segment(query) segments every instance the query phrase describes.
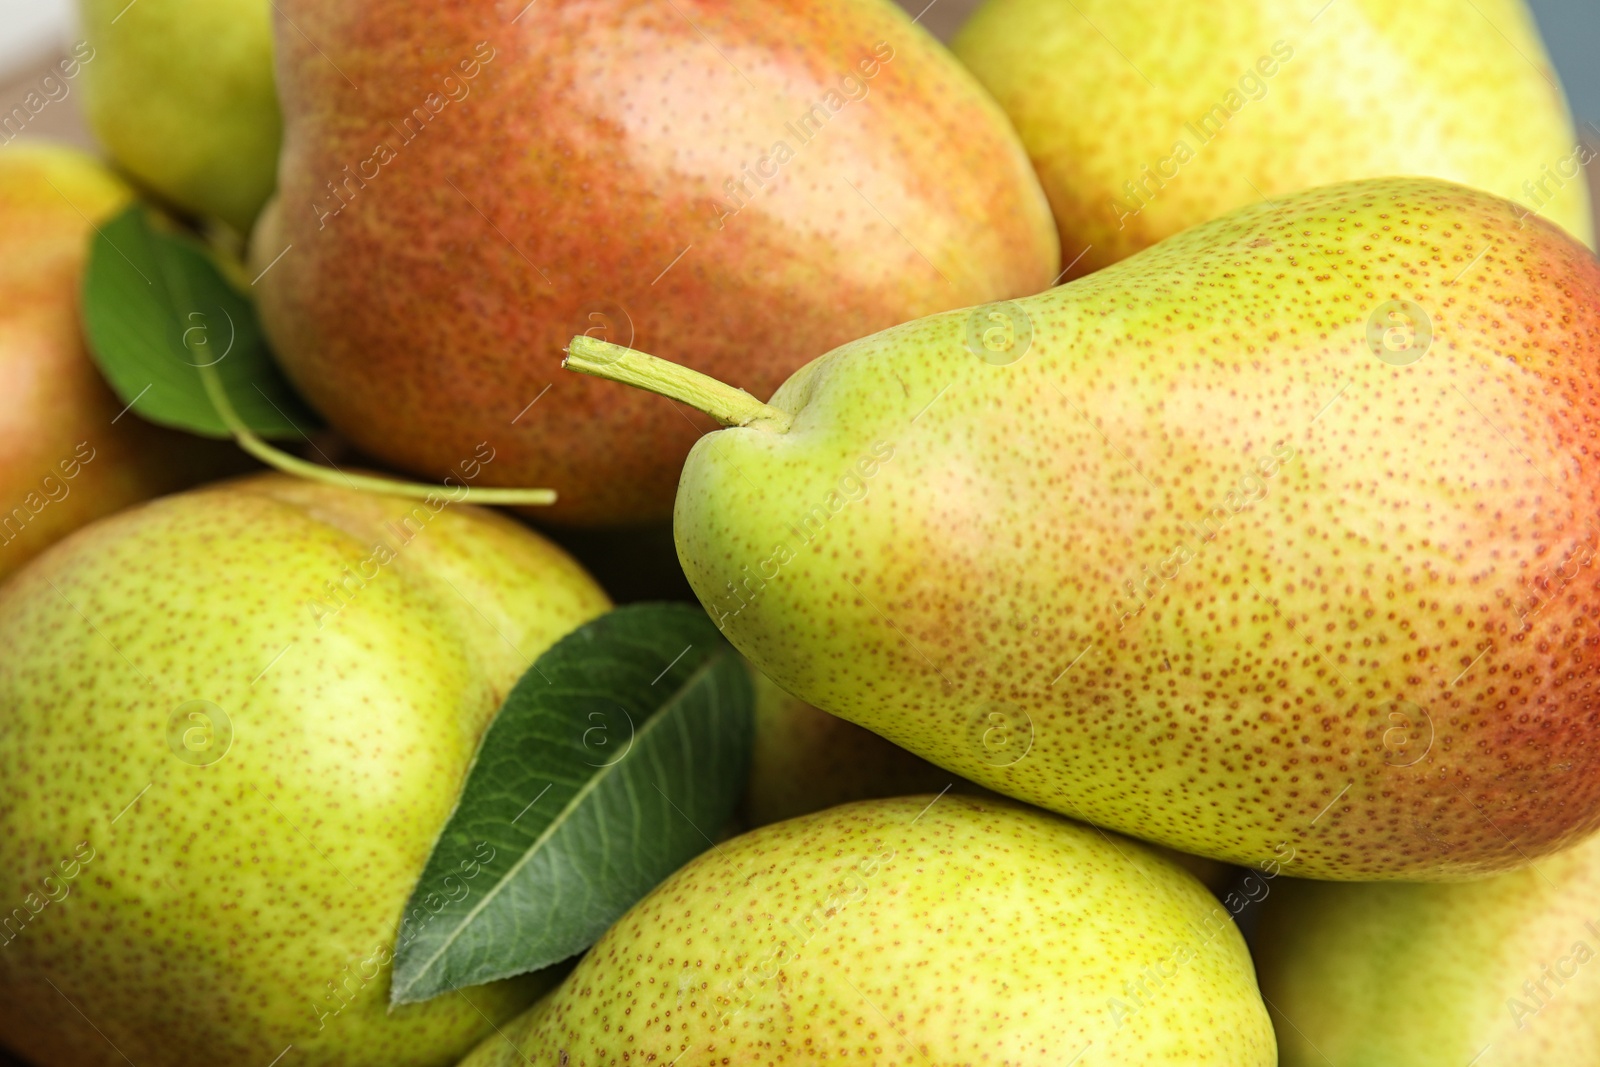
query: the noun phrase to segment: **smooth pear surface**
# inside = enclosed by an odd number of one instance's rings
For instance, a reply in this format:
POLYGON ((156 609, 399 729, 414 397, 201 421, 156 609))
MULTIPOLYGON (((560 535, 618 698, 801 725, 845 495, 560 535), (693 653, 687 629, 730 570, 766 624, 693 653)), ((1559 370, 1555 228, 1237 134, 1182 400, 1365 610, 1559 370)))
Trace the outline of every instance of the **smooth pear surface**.
POLYGON ((1596 555, 1599 481, 1588 457, 1600 339, 1600 269, 1587 249, 1503 199, 1432 179, 1386 179, 1337 185, 1242 209, 1103 271, 1026 300, 934 316, 846 345, 795 374, 771 400, 793 423, 727 429, 703 438, 686 463, 675 531, 686 576, 732 643, 783 689, 996 791, 1192 853, 1258 867, 1294 854, 1290 875, 1334 879, 1446 879, 1490 874, 1569 845, 1600 823, 1593 639, 1600 594, 1587 568, 1596 555))
POLYGON ((1223 907, 1190 875, 1141 846, 1011 802, 931 795, 856 803, 756 830, 707 852, 665 881, 607 932, 557 990, 478 1048, 461 1067, 606 1067, 637 1062, 771 1067, 855 1063, 900 1067, 922 1064, 1214 1064, 1241 1067, 1276 1064, 1273 1036, 1243 941, 1223 907))
POLYGON ((1584 167, 1595 151, 1582 143, 1525 0, 1411 0, 1399 5, 1386 0, 1249 0, 1219 5, 1169 0, 985 0, 951 45, 1011 116, 1037 168, 1060 227, 1064 261, 1076 259, 1075 274, 1089 273, 1226 211, 1314 186, 1389 175, 1431 176, 1480 188, 1517 201, 1592 247, 1593 231, 1584 167))
POLYGON ((332 424, 367 452, 420 475, 440 478, 486 437, 503 458, 484 477, 501 485, 555 487, 560 499, 539 518, 586 526, 666 519, 683 459, 706 425, 670 402, 559 373, 563 349, 578 332, 666 354, 766 395, 802 364, 853 338, 935 311, 1035 292, 1050 284, 1060 268, 1054 222, 1022 147, 997 106, 950 54, 888 0, 788 0, 759 4, 593 0, 519 6, 481 0, 452 5, 369 5, 347 0, 280 0, 277 28, 278 68, 286 125, 280 196, 265 214, 251 247, 264 325, 290 377, 332 424))
POLYGON ((268 474, 161 499, 78 531, 0 589, 0 842, 7 897, 0 919, 0 1039, 39 1066, 268 1064, 290 1046, 296 1064, 448 1065, 533 998, 538 980, 516 980, 389 1010, 388 973, 403 910, 456 798, 479 737, 506 693, 539 652, 608 606, 603 593, 562 553, 509 518, 463 505, 401 501, 268 474))
POLYGON ((1535 861, 1531 867, 1471 884, 1337 884, 1284 881, 1276 883, 1266 903, 1255 944, 1262 989, 1272 1007, 1284 1067, 1536 1067, 1600 1063, 1600 839, 1592 839, 1571 850, 1535 861))
POLYGON ((104 382, 86 350, 79 319, 81 277, 93 226, 124 207, 131 194, 126 186, 97 161, 77 150, 41 142, 20 142, 0 153, 0 581, 69 532, 128 505, 247 465, 234 446, 157 429, 129 413, 104 382))
POLYGON ((274 82, 270 2, 252 0, 79 0, 79 11, 93 58, 83 66, 86 114, 96 138, 126 171, 171 203, 194 214, 219 218, 246 234, 274 188, 282 125, 274 82))

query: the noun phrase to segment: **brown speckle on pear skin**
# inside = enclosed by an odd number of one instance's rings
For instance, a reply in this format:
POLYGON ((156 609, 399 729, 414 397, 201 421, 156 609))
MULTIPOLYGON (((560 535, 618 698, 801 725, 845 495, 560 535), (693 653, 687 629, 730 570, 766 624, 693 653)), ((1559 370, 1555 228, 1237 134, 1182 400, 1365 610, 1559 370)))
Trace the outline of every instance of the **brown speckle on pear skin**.
POLYGON ((738 648, 785 689, 996 791, 1194 853, 1259 866, 1292 847, 1296 875, 1346 879, 1462 879, 1516 866, 1578 840, 1600 822, 1594 683, 1600 514, 1591 457, 1600 333, 1600 269, 1585 248, 1510 202, 1434 179, 1387 179, 1328 186, 1237 211, 1082 280, 1022 301, 1033 334, 1027 357, 1003 367, 975 358, 967 343, 973 311, 932 316, 850 344, 807 366, 772 398, 795 417, 788 433, 732 428, 706 438, 689 458, 677 507, 676 538, 692 586, 738 648), (1033 741, 1022 759, 997 760, 974 716, 997 705, 1016 708, 1033 741), (840 478, 876 449, 889 455, 850 497, 839 493, 840 478), (1417 324, 1372 320, 1395 300, 1420 308, 1417 324), (1421 358, 1392 361, 1425 334, 1421 358))
POLYGON ((60 901, 0 932, 0 1040, 40 1066, 267 1064, 293 1044, 292 1063, 332 1066, 358 1060, 429 1067, 450 1063, 536 992, 520 979, 388 1011, 389 963, 404 905, 453 806, 479 737, 503 695, 541 650, 608 606, 603 593, 562 552, 507 517, 464 505, 434 505, 267 474, 162 499, 79 530, 0 588, 0 863, 0 918, 11 916, 82 843, 93 853, 60 901), (207 751, 220 722, 233 734, 224 752, 207 751), (203 701, 209 722, 174 713, 203 701))
POLYGON ((797 1067, 846 1062, 896 1067, 932 1064, 1060 1065, 1068 1062, 1265 1067, 1277 1061, 1273 1036, 1242 939, 1223 906, 1187 873, 1141 846, 1009 801, 932 795, 860 802, 762 828, 711 849, 665 881, 607 932, 557 991, 480 1046, 461 1066, 619 1067, 635 1063, 797 1067))

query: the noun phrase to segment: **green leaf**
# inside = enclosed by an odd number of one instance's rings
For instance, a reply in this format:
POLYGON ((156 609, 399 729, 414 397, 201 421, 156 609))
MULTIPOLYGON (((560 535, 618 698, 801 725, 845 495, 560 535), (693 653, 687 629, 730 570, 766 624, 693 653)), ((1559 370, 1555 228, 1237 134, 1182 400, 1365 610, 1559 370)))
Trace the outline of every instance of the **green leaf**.
POLYGON ((702 610, 682 603, 624 606, 578 629, 541 656, 514 688, 485 734, 461 795, 409 902, 399 928, 391 990, 393 1004, 416 1002, 459 988, 542 968, 586 949, 628 908, 689 859, 710 847, 745 786, 753 735, 751 682, 742 662, 702 610))
POLYGON ((243 422, 262 437, 303 437, 320 422, 283 376, 268 350, 252 303, 229 282, 206 249, 136 203, 95 231, 83 284, 83 320, 91 354, 116 393, 140 418, 207 437, 233 436, 204 391, 199 367, 212 366, 243 422))

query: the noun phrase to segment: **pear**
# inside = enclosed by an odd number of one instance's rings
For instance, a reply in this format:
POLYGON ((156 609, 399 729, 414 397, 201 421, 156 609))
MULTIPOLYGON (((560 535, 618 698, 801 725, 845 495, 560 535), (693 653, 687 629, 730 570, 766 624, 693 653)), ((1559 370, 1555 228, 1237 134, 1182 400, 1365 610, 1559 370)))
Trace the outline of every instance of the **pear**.
POLYGON ((1469 884, 1339 884, 1281 881, 1267 897, 1256 942, 1263 991, 1272 1007, 1284 1067, 1345 1067, 1537 1067, 1600 1062, 1600 842, 1593 838, 1571 850, 1535 861, 1530 867, 1469 884))
POLYGON ((78 0, 90 57, 83 65, 86 116, 97 139, 129 174, 171 203, 193 214, 220 219, 245 235, 274 188, 282 125, 274 84, 270 2, 262 0, 78 0))
POLYGON ((951 46, 1012 117, 1042 180, 1061 230, 1064 257, 1085 274, 1232 209, 1314 186, 1387 175, 1431 176, 1473 186, 1521 202, 1521 209, 1547 217, 1586 244, 1594 240, 1584 165, 1595 153, 1580 142, 1554 71, 1525 0, 1409 0, 1401 5, 1384 0, 1252 0, 1201 5, 1177 0, 986 0, 956 36, 951 46))
POLYGON ((106 385, 87 353, 79 322, 79 285, 92 228, 126 204, 131 190, 96 161, 74 149, 42 142, 21 142, 0 153, 0 407, 0 580, 60 538, 93 520, 136 502, 245 467, 242 455, 231 446, 156 429, 129 412, 106 385))
POLYGON ((264 326, 291 379, 333 425, 368 453, 423 476, 439 477, 486 437, 502 458, 484 477, 502 485, 554 487, 559 497, 539 518, 569 525, 633 525, 668 519, 681 461, 703 429, 671 403, 558 374, 561 349, 573 332, 653 348, 768 392, 803 363, 848 340, 935 311, 1039 291, 1057 276, 1060 251, 1045 197, 1005 116, 945 49, 888 0, 820 0, 814 3, 516 4, 474 0, 450 6, 280 0, 276 46, 286 129, 279 195, 253 235, 252 257, 264 326))
POLYGON ((756 830, 709 851, 669 878, 613 925, 558 989, 464 1060, 461 1067, 595 1067, 626 1062, 742 1067, 836 1063, 1052 1065, 1162 1062, 1246 1067, 1276 1063, 1273 1037, 1242 939, 1224 909, 1188 874, 1139 845, 1009 802, 947 795, 864 801, 756 830))
MULTIPOLYGON (((813 707, 788 694, 759 672, 752 671, 756 701, 754 708, 754 746, 742 815, 746 825, 753 828, 859 800, 926 792, 992 797, 995 793, 915 756, 861 727, 813 707)), ((1231 865, 1151 844, 1153 850, 1188 871, 1219 896, 1224 894, 1240 873, 1231 865)))
POLYGON ((818 709, 788 694, 757 670, 751 672, 754 683, 754 743, 743 813, 748 826, 757 827, 858 800, 954 789, 958 793, 986 792, 979 787, 916 756, 859 726, 818 709))
MULTIPOLYGON (((0 1038, 39 1066, 267 1064, 290 1048, 296 1065, 448 1065, 532 999, 540 982, 516 980, 389 1010, 388 970, 404 907, 455 801, 479 737, 504 696, 539 652, 608 606, 603 593, 564 554, 511 519, 439 497, 423 502, 366 494, 272 474, 166 497, 89 526, 47 552, 0 590, 0 708, 0 870, 7 874, 0 928, 0 1038)), ((440 892, 473 891, 472 872, 440 892)))
POLYGON ((1192 853, 1255 867, 1292 858, 1288 874, 1315 878, 1451 880, 1507 869, 1575 842, 1600 823, 1600 766, 1589 744, 1587 620, 1600 601, 1583 568, 1595 557, 1597 480, 1583 467, 1600 337, 1600 265, 1562 231, 1489 194, 1429 178, 1344 182, 1238 210, 1092 275, 1028 299, 931 316, 846 345, 805 367, 766 403, 665 361, 575 337, 568 366, 689 400, 731 427, 701 439, 684 468, 674 528, 688 580, 734 646, 785 690, 995 791, 1192 853))

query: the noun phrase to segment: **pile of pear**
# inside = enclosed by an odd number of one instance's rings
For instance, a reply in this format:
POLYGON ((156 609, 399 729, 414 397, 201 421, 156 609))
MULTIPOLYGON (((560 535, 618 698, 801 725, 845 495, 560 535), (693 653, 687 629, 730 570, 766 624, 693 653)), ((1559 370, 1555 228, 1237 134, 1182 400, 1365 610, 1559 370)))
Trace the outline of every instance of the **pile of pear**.
POLYGON ((1253 0, 1214 10, 1167 0, 985 0, 948 49, 887 0, 361 4, 351 0, 84 0, 83 106, 107 159, 34 142, 0 151, 0 581, 0 1043, 38 1067, 190 1065, 1051 1064, 1600 1064, 1600 753, 1595 691, 1600 476, 1592 467, 1600 293, 1581 143, 1523 0, 1306 3, 1253 0), (737 821, 630 910, 579 961, 408 1006, 389 1005, 394 930, 500 701, 544 649, 616 603, 665 589, 697 598, 754 672, 757 730, 750 779, 737 821), (429 504, 255 469, 230 446, 149 426, 102 382, 82 339, 79 289, 90 238, 137 195, 193 221, 218 249, 244 249, 243 277, 282 368, 358 463, 434 480, 487 449, 481 485, 554 487, 555 506, 515 513, 429 504))

